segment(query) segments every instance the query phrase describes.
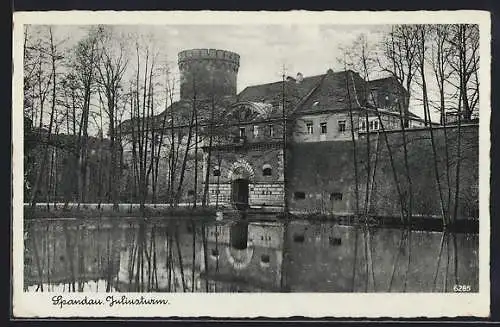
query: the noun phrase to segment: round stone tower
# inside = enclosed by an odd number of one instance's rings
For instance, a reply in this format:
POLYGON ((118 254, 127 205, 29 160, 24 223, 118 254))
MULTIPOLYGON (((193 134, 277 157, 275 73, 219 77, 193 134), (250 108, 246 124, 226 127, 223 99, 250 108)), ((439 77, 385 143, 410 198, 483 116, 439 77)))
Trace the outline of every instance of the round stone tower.
POLYGON ((236 53, 224 50, 212 49, 192 49, 181 51, 178 55, 178 64, 181 75, 180 90, 180 100, 192 100, 196 94, 196 99, 205 99, 213 96, 218 97, 236 95, 237 78, 240 56, 236 53))

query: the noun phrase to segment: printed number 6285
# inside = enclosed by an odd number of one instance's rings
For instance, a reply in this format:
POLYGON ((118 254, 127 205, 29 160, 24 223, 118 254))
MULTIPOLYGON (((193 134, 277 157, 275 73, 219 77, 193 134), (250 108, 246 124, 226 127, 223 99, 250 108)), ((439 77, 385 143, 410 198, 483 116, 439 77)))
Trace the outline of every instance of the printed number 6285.
POLYGON ((471 290, 471 286, 469 285, 454 285, 453 290, 455 292, 470 292, 471 290))

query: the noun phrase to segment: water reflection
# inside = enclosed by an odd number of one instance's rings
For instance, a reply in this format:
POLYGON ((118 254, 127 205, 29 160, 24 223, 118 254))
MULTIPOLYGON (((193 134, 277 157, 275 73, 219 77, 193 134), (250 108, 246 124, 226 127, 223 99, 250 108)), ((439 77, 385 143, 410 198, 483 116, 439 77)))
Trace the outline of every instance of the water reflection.
POLYGON ((346 226, 331 222, 290 221, 286 223, 275 221, 254 221, 243 219, 219 222, 183 219, 155 219, 147 220, 112 218, 96 220, 39 220, 26 223, 25 244, 24 284, 26 291, 79 292, 83 291, 156 292, 452 292, 454 285, 470 285, 472 291, 478 291, 478 235, 377 228, 365 226, 346 226))

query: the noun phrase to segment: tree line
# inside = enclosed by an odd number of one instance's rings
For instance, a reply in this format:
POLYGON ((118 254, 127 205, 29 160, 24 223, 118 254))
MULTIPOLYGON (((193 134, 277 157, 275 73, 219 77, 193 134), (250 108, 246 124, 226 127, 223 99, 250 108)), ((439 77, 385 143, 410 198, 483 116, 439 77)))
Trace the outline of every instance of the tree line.
MULTIPOLYGON (((405 108, 416 106, 422 108, 425 128, 428 132, 427 140, 432 151, 433 176, 429 176, 434 182, 439 197, 440 211, 444 226, 455 221, 459 215, 459 205, 461 193, 461 163, 464 158, 462 125, 473 121, 479 117, 479 29, 477 25, 459 24, 455 25, 394 25, 381 42, 373 42, 365 35, 361 35, 355 43, 345 48, 343 57, 340 61, 346 69, 351 68, 358 72, 363 79, 369 82, 381 74, 392 77, 407 90, 397 89, 398 100, 392 109, 399 113, 401 129, 400 133, 401 141, 391 147, 378 104, 379 100, 372 90, 364 90, 366 99, 373 104, 374 113, 378 118, 381 134, 376 137, 377 149, 380 135, 385 146, 401 213, 401 221, 409 223, 415 210, 415 190, 411 166, 415 166, 409 149, 411 145, 408 135, 405 108), (402 168, 395 160, 395 152, 402 152, 402 168), (443 138, 436 136, 442 131, 437 131, 433 122, 438 122, 442 127, 443 138), (455 127, 451 136, 447 125, 451 124, 455 127)), ((356 212, 361 215, 368 215, 375 171, 377 160, 370 153, 374 141, 368 132, 363 140, 356 140, 352 134, 354 164, 356 212), (361 146, 364 150, 364 165, 359 165, 356 156, 361 146), (366 185, 360 186, 359 169, 366 169, 366 185), (360 197, 360 187, 364 187, 364 200, 360 197)), ((364 117, 368 126, 369 111, 366 111, 364 117)), ((346 90, 350 89, 346 80, 346 90)))

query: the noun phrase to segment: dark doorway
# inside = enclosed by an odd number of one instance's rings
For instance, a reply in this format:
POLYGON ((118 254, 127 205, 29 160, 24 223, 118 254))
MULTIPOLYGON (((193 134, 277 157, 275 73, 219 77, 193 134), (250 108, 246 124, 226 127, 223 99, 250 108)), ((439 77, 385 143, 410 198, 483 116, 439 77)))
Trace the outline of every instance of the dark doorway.
POLYGON ((232 200, 233 204, 236 208, 240 210, 248 208, 249 190, 249 181, 246 179, 237 179, 232 182, 232 200))

